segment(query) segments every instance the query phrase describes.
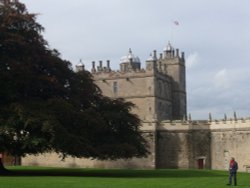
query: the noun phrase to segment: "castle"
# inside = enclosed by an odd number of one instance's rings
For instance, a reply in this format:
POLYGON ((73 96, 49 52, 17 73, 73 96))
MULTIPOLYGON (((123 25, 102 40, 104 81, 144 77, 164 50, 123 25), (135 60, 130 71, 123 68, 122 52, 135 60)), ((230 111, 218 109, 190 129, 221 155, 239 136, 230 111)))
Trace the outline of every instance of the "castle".
MULTIPOLYGON (((141 130, 150 145, 150 150, 151 154, 146 158, 135 158, 127 160, 106 161, 72 158, 67 158, 61 162, 56 153, 49 153, 37 156, 28 156, 22 159, 22 165, 62 166, 88 167, 109 168, 188 168, 227 169, 230 157, 233 156, 238 160, 239 166, 239 170, 243 171, 250 169, 250 146, 250 127, 250 119, 237 119, 236 114, 233 119, 226 119, 219 121, 212 120, 211 116, 209 120, 199 121, 192 121, 191 117, 187 118, 185 57, 184 52, 180 53, 178 49, 174 49, 172 45, 168 43, 161 54, 160 52, 159 56, 155 50, 146 61, 145 69, 141 68, 141 63, 139 58, 133 54, 130 48, 127 55, 121 58, 120 67, 120 71, 113 71, 110 66, 110 61, 106 61, 106 66, 103 66, 103 61, 99 61, 98 67, 93 61, 91 72, 96 83, 102 91, 104 95, 114 98, 123 98, 134 103, 137 107, 133 109, 133 113, 137 113, 143 123, 141 130)), ((76 65, 77 71, 83 70, 84 66, 82 63, 76 65)))
MULTIPOLYGON (((185 65, 184 52, 180 55, 178 49, 174 50, 170 43, 164 48, 164 53, 157 57, 156 51, 146 60, 146 69, 142 69, 140 59, 132 53, 130 48, 127 55, 121 58, 120 69, 119 71, 111 71, 110 64, 109 60, 106 67, 103 66, 102 61, 99 62, 99 66, 95 67, 95 62, 92 62, 92 69, 91 71, 94 77, 95 82, 101 89, 104 95, 115 98, 124 98, 136 104, 137 108, 134 109, 134 113, 138 114, 143 121, 148 120, 146 121, 158 120, 156 121, 182 119, 186 117, 186 94, 185 65)), ((76 69, 82 69, 82 65, 78 64, 76 69)))

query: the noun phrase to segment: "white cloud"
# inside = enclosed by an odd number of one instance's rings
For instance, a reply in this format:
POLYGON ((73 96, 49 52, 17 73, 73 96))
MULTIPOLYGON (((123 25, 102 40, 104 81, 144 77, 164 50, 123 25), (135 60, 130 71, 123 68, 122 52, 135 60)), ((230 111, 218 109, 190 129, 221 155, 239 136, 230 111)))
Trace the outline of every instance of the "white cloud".
POLYGON ((200 58, 198 53, 196 52, 192 52, 194 53, 189 54, 186 60, 186 64, 187 68, 191 68, 199 64, 200 62, 200 58))
POLYGON ((218 89, 228 89, 230 86, 229 78, 228 77, 228 73, 226 69, 223 69, 219 71, 215 74, 214 78, 213 82, 214 80, 214 86, 218 89))

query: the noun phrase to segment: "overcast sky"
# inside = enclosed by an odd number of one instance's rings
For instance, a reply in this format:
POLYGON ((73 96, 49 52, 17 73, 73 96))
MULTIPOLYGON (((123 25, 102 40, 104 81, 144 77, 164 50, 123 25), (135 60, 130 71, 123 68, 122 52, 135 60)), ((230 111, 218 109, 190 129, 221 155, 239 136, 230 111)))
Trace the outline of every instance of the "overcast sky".
POLYGON ((169 41, 172 43, 173 47, 185 52, 187 72, 187 88, 188 110, 193 119, 208 119, 209 111, 215 119, 223 119, 225 112, 229 118, 233 116, 235 110, 238 117, 250 117, 250 8, 250 0, 140 0, 21 0, 31 13, 39 13, 38 22, 45 27, 44 37, 49 43, 51 48, 55 48, 62 54, 62 58, 71 61, 75 66, 81 58, 88 70, 91 66, 91 61, 110 60, 112 69, 118 69, 120 58, 127 54, 129 48, 140 58, 143 66, 150 53, 155 49, 160 54, 169 41), (175 25, 173 21, 178 21, 180 25, 175 25))

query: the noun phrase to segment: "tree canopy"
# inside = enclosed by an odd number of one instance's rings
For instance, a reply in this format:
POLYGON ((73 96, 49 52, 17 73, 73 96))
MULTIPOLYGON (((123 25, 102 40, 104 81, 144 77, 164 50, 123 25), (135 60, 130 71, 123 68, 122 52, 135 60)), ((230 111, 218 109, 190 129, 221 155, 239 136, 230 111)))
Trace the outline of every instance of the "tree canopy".
POLYGON ((100 159, 113 159, 137 157, 142 157, 148 155, 147 144, 139 130, 141 123, 137 115, 130 113, 134 105, 121 99, 113 99, 103 96, 100 90, 94 83, 91 74, 85 70, 77 72, 73 71, 71 63, 61 59, 58 51, 54 49, 50 49, 47 42, 42 35, 44 29, 36 20, 37 15, 29 13, 24 5, 17 0, 0 0, 0 117, 0 151, 7 152, 12 155, 21 156, 28 154, 35 154, 50 151, 56 151, 64 156, 84 157, 100 159))

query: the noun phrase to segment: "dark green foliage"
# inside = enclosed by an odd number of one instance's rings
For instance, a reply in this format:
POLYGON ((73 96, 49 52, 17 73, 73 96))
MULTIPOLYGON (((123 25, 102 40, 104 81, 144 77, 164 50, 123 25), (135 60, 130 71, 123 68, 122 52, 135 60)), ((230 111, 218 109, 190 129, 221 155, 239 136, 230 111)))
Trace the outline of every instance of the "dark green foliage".
POLYGON ((134 156, 139 157, 146 156, 148 152, 146 148, 146 142, 139 132, 140 121, 138 117, 131 113, 132 103, 126 102, 121 99, 114 100, 103 96, 98 87, 94 84, 90 73, 86 71, 76 72, 72 70, 70 62, 61 59, 59 53, 55 50, 50 50, 42 35, 43 27, 36 22, 36 15, 28 13, 24 5, 17 0, 0 0, 0 117, 0 151, 4 151, 16 156, 23 156, 27 154, 35 154, 53 150, 62 154, 63 157, 67 155, 79 157, 88 157, 102 159, 106 159, 129 158, 134 156))

